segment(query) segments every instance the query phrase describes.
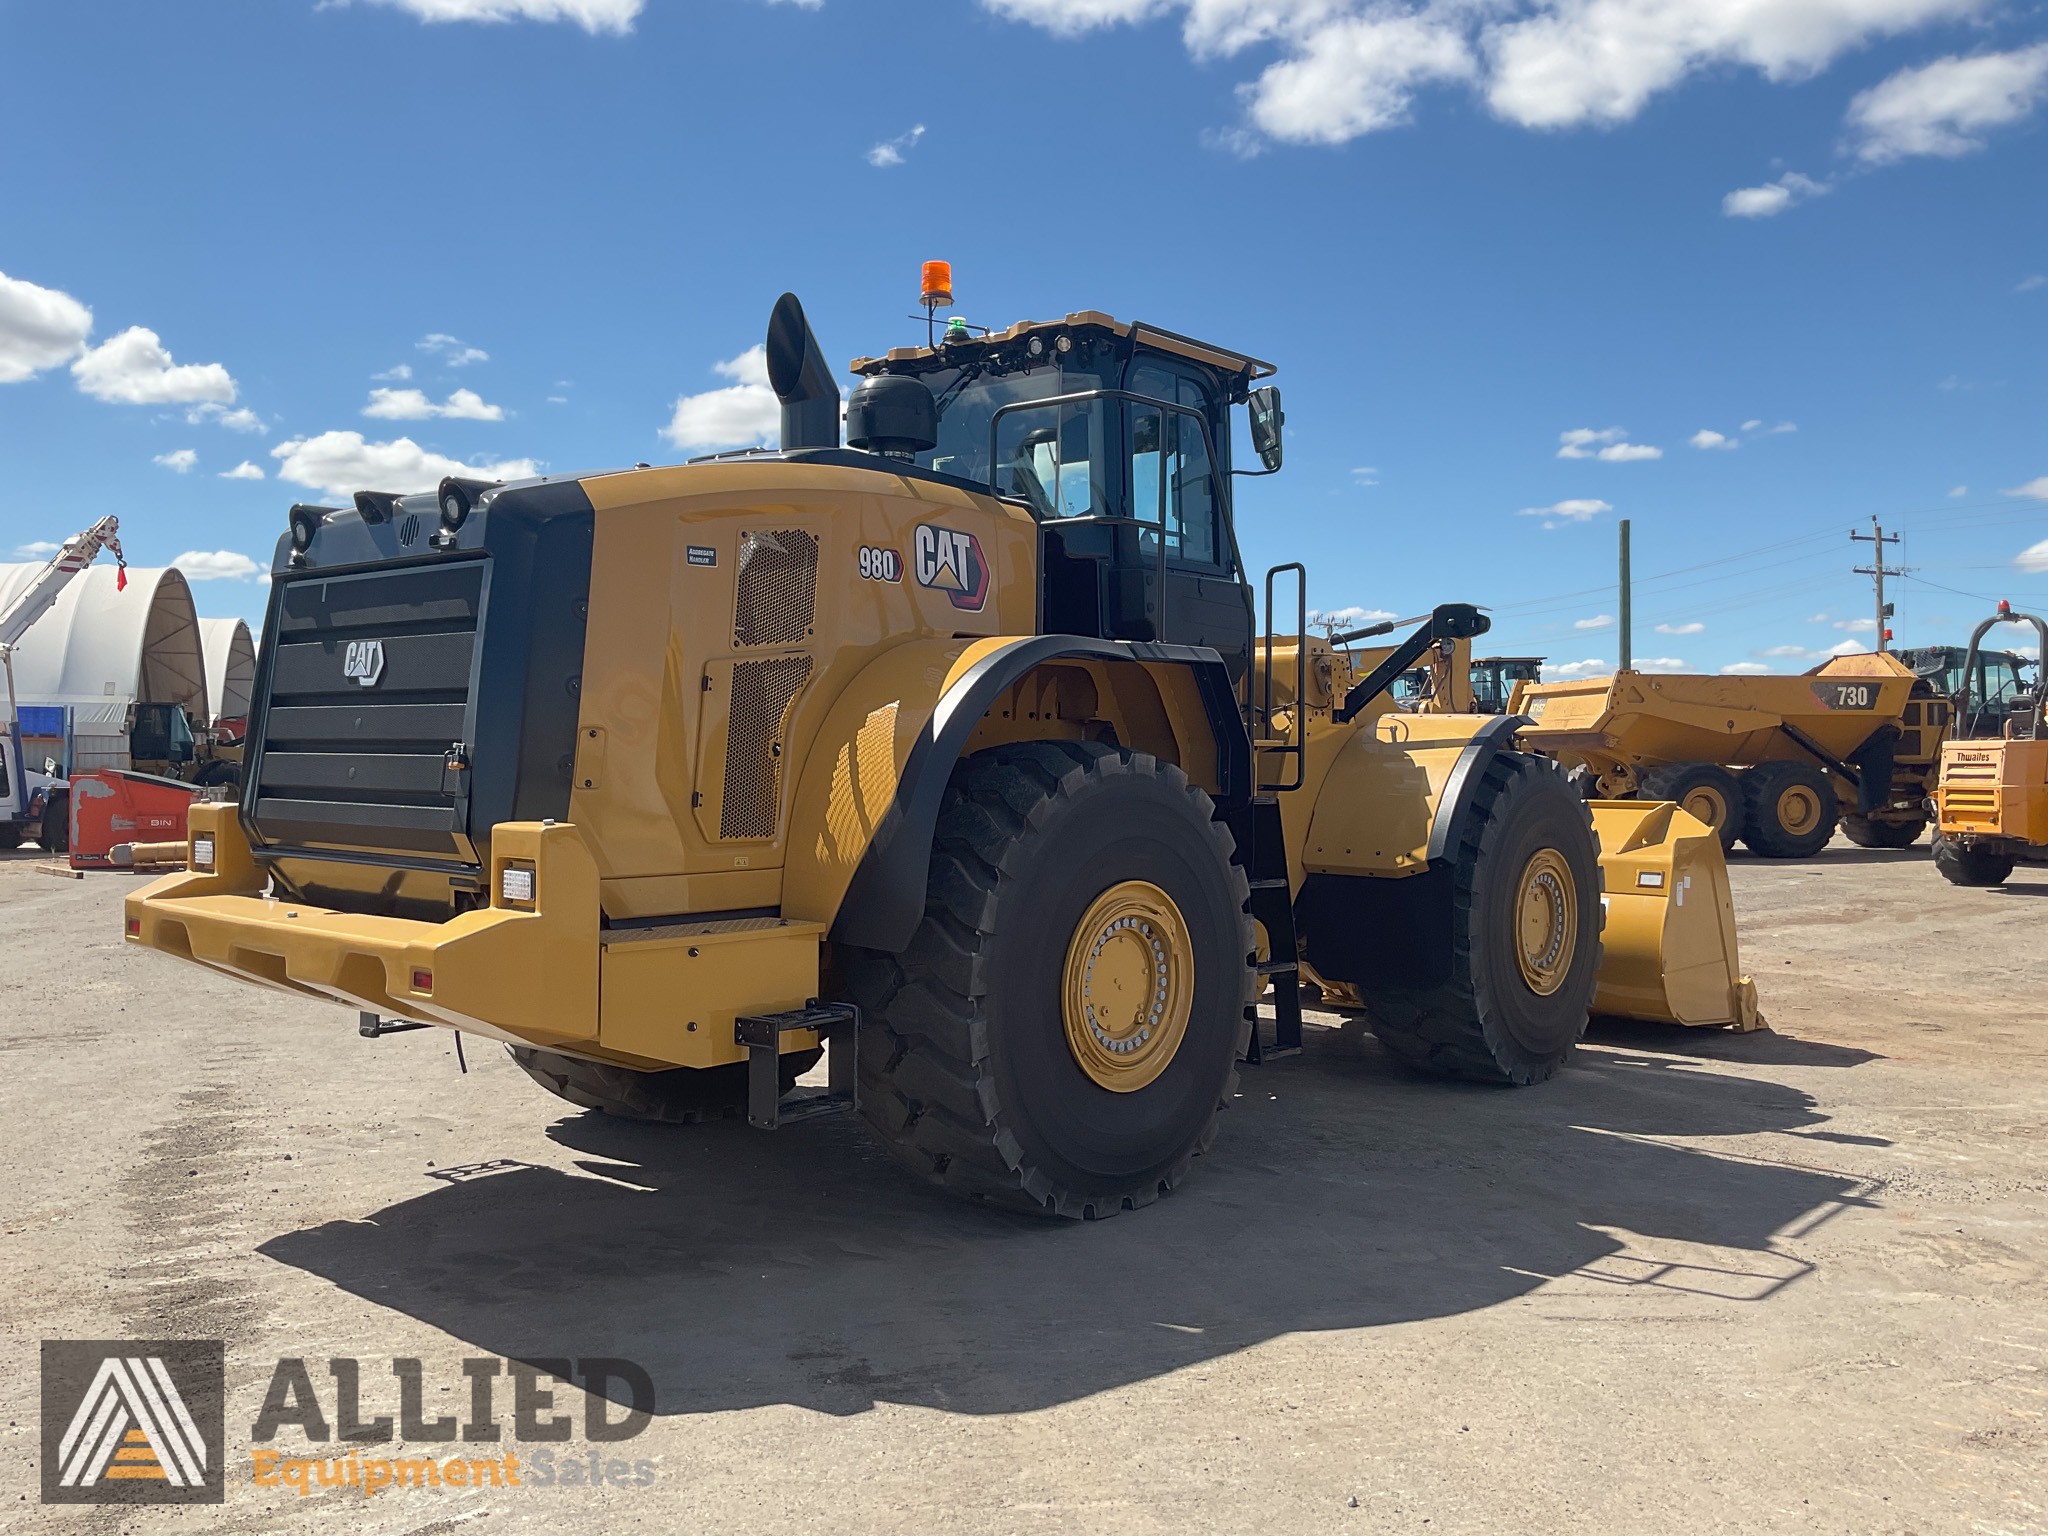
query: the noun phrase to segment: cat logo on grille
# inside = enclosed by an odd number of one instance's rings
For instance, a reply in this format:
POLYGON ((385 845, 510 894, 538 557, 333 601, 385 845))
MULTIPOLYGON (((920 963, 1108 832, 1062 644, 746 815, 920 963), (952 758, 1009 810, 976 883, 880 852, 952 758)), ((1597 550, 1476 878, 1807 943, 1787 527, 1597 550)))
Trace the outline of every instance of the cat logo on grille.
POLYGON ((955 608, 979 612, 985 604, 989 583, 986 562, 977 539, 971 534, 934 525, 917 525, 915 532, 915 576, 920 585, 944 591, 955 608))
POLYGON ((362 687, 374 687, 379 683, 384 669, 384 648, 381 640, 348 641, 344 651, 343 677, 354 680, 362 687))
POLYGON ((223 1349, 218 1341, 43 1341, 44 1503, 212 1503, 221 1501, 224 1442, 222 1409, 223 1349))

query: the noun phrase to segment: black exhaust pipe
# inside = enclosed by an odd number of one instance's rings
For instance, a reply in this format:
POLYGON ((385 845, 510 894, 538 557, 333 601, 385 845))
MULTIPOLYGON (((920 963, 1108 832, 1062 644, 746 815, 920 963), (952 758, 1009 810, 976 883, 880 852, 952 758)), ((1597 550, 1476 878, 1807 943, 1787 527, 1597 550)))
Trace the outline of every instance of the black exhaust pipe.
POLYGON ((821 350, 795 294, 785 293, 774 305, 764 346, 770 382, 781 404, 781 449, 786 450, 840 446, 840 396, 821 350))

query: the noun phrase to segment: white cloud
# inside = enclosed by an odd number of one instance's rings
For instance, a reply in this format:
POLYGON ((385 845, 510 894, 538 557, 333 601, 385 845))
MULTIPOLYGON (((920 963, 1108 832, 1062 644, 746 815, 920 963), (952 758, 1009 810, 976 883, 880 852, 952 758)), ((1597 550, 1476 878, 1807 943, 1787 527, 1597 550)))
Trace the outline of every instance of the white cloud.
POLYGON ((149 404, 208 402, 230 404, 236 399, 236 384, 225 367, 217 363, 178 365, 162 344, 157 333, 141 326, 134 326, 78 357, 70 368, 81 390, 99 400, 118 403, 149 404))
POLYGON ((1801 202, 1826 194, 1831 189, 1825 184, 1797 172, 1788 172, 1774 181, 1729 192, 1722 200, 1722 212, 1729 217, 1757 219, 1774 216, 1801 202))
POLYGON ((271 451, 279 461, 278 478, 347 499, 359 488, 405 494, 433 488, 446 475, 489 480, 527 478, 539 472, 534 460, 521 458, 473 466, 424 448, 405 436, 386 442, 369 442, 355 431, 329 431, 312 437, 285 442, 271 451))
POLYGON ((1613 615, 1602 613, 1591 617, 1574 621, 1574 629, 1582 631, 1598 630, 1610 627, 1615 623, 1613 615))
POLYGON ((1601 513, 1613 511, 1613 506, 1603 500, 1588 498, 1575 498, 1560 501, 1549 506, 1520 509, 1517 515, 1540 517, 1545 519, 1542 526, 1547 530, 1569 523, 1584 523, 1601 513))
POLYGON ((1803 658, 1811 654, 1806 646, 1794 644, 1783 644, 1762 649, 1756 653, 1761 656, 1785 658, 1803 658))
POLYGON ((1323 628, 1340 631, 1358 628, 1397 618, 1392 611, 1353 605, 1331 610, 1312 609, 1307 616, 1310 628, 1323 628))
POLYGON ((1363 488, 1379 486, 1377 467, 1361 466, 1352 468, 1351 473, 1355 485, 1363 488))
POLYGON ((1855 640, 1844 640, 1829 648, 1823 655, 1836 656, 1867 653, 1871 648, 1868 643, 1855 640))
POLYGON ((926 131, 925 125, 919 123, 906 132, 894 138, 877 143, 867 150, 864 157, 869 165, 876 168, 888 168, 903 164, 907 153, 919 143, 926 131))
POLYGON ((734 385, 676 399, 670 424, 659 435, 682 449, 715 449, 767 442, 779 433, 781 407, 768 381, 764 345, 757 344, 733 359, 714 365, 717 373, 735 380, 734 385))
POLYGON ((62 546, 58 543, 47 541, 37 541, 15 547, 14 555, 19 560, 46 560, 58 553, 62 546))
POLYGON ((2022 294, 2034 291, 2048 285, 2048 274, 2032 274, 2022 279, 2015 287, 2014 292, 2022 294))
POLYGON ((1983 132, 2017 122, 2031 114, 2048 92, 2048 42, 2009 52, 1947 57, 1899 71, 1852 100, 1846 118, 1857 154, 1864 162, 1882 164, 1913 156, 1958 156, 1983 147, 1983 132))
POLYGON ((1834 621, 1833 625, 1836 629, 1852 633, 1865 633, 1874 632, 1877 626, 1875 618, 1855 618, 1834 621))
POLYGON ((93 325, 90 310, 66 293, 0 273, 0 383, 20 382, 74 358, 82 349, 93 325))
POLYGON ((1657 633, 1675 636, 1684 636, 1703 632, 1705 627, 1702 622, 1693 621, 1679 624, 1659 623, 1654 627, 1657 633))
MULTIPOLYGON (((1272 10, 1323 13, 1320 22, 1295 37, 1288 57, 1266 68, 1256 81, 1239 87, 1251 125, 1275 139, 1305 143, 1335 144, 1407 122, 1415 89, 1428 83, 1471 79, 1478 69, 1472 46, 1457 26, 1432 19, 1429 14, 1378 13, 1330 17, 1332 7, 1284 0, 1272 10)), ((1233 9, 1246 14, 1262 7, 1239 0, 1233 9)), ((1216 0, 1197 1, 1196 10, 1219 10, 1216 0)))
POLYGON ((226 408, 215 401, 200 402, 188 410, 185 418, 188 424, 196 425, 211 421, 231 430, 242 432, 267 433, 268 427, 256 413, 245 407, 226 408))
POLYGON ((1592 458, 1610 462, 1629 462, 1662 458, 1662 448, 1626 442, 1624 429, 1614 428, 1599 430, 1581 428, 1562 432, 1556 458, 1578 460, 1592 458))
POLYGON ((1732 450, 1739 447, 1739 441, 1713 429, 1701 429, 1688 440, 1691 446, 1697 449, 1710 450, 1732 450))
POLYGON ((1960 484, 1951 489, 1947 494, 1948 499, 1957 499, 1968 495, 1968 485, 1960 484))
POLYGON ((1723 675, 1758 675, 1769 674, 1772 670, 1767 664, 1759 662, 1737 662, 1722 666, 1720 670, 1723 675))
POLYGON ((265 568, 246 555, 226 550, 211 551, 187 551, 177 556, 171 563, 184 574, 187 579, 200 581, 228 579, 247 580, 261 573, 265 568))
POLYGON ((1570 680, 1606 674, 1613 671, 1612 664, 1600 658, 1588 658, 1581 661, 1551 665, 1546 663, 1545 669, 1553 680, 1570 680))
POLYGON ((1798 429, 1796 423, 1785 421, 1776 424, 1767 429, 1767 435, 1779 435, 1796 433, 1798 429))
POLYGON ((1745 432, 1752 432, 1762 427, 1763 423, 1761 419, 1753 418, 1743 422, 1740 429, 1745 432))
POLYGON ((1672 657, 1634 658, 1634 668, 1639 671, 1663 673, 1678 673, 1686 670, 1686 663, 1683 659, 1672 657))
POLYGON ((401 363, 389 369, 371 376, 373 382, 381 382, 406 381, 412 378, 412 368, 407 364, 401 363))
POLYGON ((2014 565, 2023 571, 2031 573, 2048 572, 2048 540, 2043 540, 2020 552, 2014 559, 2014 565))
MULTIPOLYGON (((456 337, 443 333, 431 333, 414 344, 416 349, 435 356, 448 367, 457 368, 488 360, 489 354, 482 349, 464 344, 456 337)), ((410 378, 410 370, 402 377, 410 378)))
POLYGON ((593 34, 627 34, 644 8, 645 0, 374 0, 409 13, 426 22, 505 22, 522 20, 572 23, 593 34))
POLYGON ((232 469, 220 473, 219 477, 234 480, 249 480, 260 481, 266 479, 264 470, 250 461, 244 460, 232 469))
POLYGON ((2007 489, 2002 492, 2005 496, 2048 501, 2048 476, 2042 476, 2019 486, 2007 489))
POLYGON ((461 419, 493 422, 503 420, 503 407, 488 403, 470 389, 455 389, 443 404, 433 403, 424 392, 416 388, 394 389, 381 387, 372 390, 362 414, 367 417, 392 420, 419 420, 437 418, 461 419))
POLYGON ((170 469, 179 474, 186 474, 196 465, 197 459, 196 451, 189 449, 179 449, 155 456, 152 462, 170 469))

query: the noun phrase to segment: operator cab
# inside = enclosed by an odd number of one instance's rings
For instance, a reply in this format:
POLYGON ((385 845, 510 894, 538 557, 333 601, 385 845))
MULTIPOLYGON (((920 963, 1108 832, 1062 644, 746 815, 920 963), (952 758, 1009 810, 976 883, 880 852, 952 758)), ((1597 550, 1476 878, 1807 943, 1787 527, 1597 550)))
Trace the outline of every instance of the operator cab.
POLYGON ((1266 362, 1142 324, 1127 324, 1093 310, 979 335, 957 320, 932 345, 854 361, 854 372, 869 377, 912 375, 930 389, 937 412, 933 446, 914 455, 921 468, 977 484, 1028 506, 1041 524, 1041 631, 1209 647, 1221 652, 1235 681, 1248 669, 1254 625, 1252 595, 1237 549, 1231 508, 1231 407, 1245 404, 1262 469, 1239 473, 1271 473, 1281 463, 1279 391, 1253 384, 1275 371, 1266 362))

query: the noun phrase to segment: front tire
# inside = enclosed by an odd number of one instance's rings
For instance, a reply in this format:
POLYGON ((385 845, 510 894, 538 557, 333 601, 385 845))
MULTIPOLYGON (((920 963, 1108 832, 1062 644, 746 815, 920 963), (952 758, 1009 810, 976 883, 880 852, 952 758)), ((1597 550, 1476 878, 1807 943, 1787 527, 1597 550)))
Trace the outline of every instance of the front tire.
POLYGON ((1937 832, 1933 844, 1934 863, 1939 872, 1953 884, 1966 887, 1993 887, 2002 884, 2016 867, 2017 860, 2014 856, 1964 844, 1937 832))
POLYGON ((1432 987, 1363 989, 1373 1032, 1394 1055, 1421 1071, 1488 1082, 1527 1085, 1551 1078, 1585 1030, 1600 960, 1601 874, 1589 807, 1553 763, 1533 756, 1501 751, 1484 770, 1463 834, 1453 850, 1450 977, 1432 987))
POLYGON ((939 815, 923 920, 903 954, 853 950, 846 959, 849 990, 864 1012, 860 1041, 862 1115, 894 1159, 926 1181, 975 1198, 1047 1215, 1097 1218, 1149 1203, 1177 1185, 1214 1138, 1217 1113, 1233 1095, 1256 986, 1247 881, 1208 796, 1172 764, 1094 743, 1042 742, 996 747, 958 765, 939 815))
POLYGON ((69 848, 68 791, 51 796, 45 807, 39 840, 45 851, 51 854, 68 854, 69 848))
POLYGON ((1865 848, 1902 850, 1913 846, 1929 825, 1924 817, 1901 823, 1876 821, 1860 815, 1842 817, 1840 829, 1852 843, 1865 848))

